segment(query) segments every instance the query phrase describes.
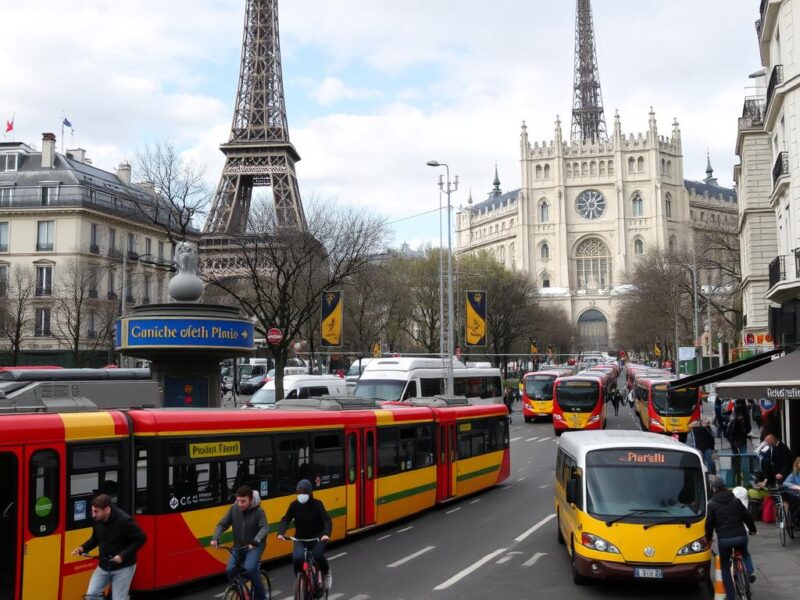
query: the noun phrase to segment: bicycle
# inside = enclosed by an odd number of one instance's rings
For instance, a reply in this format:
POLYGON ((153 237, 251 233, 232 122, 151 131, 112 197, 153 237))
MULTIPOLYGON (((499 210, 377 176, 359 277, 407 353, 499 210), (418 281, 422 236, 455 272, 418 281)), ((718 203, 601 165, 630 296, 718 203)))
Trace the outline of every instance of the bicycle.
POLYGON ((734 587, 735 597, 744 600, 751 600, 750 581, 750 576, 746 569, 743 557, 743 553, 738 548, 733 551, 730 565, 731 577, 734 587))
MULTIPOLYGON (((105 600, 112 600, 111 577, 111 561, 114 556, 109 556, 103 557, 89 554, 84 552, 79 554, 79 556, 96 560, 101 568, 108 573, 108 581, 101 596, 105 600), (104 569, 102 566, 105 561, 106 566, 104 569)), ((85 594, 82 596, 84 600, 97 600, 98 596, 93 594, 85 594)), ((129 594, 127 598, 131 598, 129 594)))
MULTIPOLYGON (((245 576, 246 572, 242 564, 242 560, 238 560, 235 565, 233 577, 233 581, 227 586, 222 596, 223 600, 253 600, 252 582, 245 576)), ((271 600, 271 582, 269 577, 263 569, 259 568, 260 578, 265 591, 265 596, 267 600, 271 600)), ((238 547, 218 545, 216 548, 225 550, 233 556, 235 551, 240 550, 246 550, 246 547, 238 547)))
POLYGON ((768 489, 771 497, 775 500, 775 519, 779 538, 781 545, 785 547, 787 535, 793 540, 795 536, 793 517, 787 509, 787 502, 784 496, 786 489, 783 485, 768 489))
POLYGON ((303 564, 302 569, 297 575, 294 588, 294 600, 311 600, 324 598, 327 599, 328 595, 328 591, 324 585, 322 573, 316 563, 309 545, 318 542, 321 538, 300 539, 286 535, 286 540, 302 543, 304 548, 303 564))

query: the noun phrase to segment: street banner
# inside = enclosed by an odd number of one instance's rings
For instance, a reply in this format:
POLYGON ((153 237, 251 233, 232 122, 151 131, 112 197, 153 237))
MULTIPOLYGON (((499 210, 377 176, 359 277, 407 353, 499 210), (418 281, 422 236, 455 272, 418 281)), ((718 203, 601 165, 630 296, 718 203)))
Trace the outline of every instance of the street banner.
POLYGON ((487 342, 486 331, 486 318, 487 296, 486 292, 482 291, 466 291, 466 298, 465 323, 465 345, 471 347, 485 347, 487 342))
POLYGON ((330 291, 322 294, 321 341, 322 347, 336 347, 341 346, 342 340, 342 323, 343 319, 342 296, 342 291, 330 291))

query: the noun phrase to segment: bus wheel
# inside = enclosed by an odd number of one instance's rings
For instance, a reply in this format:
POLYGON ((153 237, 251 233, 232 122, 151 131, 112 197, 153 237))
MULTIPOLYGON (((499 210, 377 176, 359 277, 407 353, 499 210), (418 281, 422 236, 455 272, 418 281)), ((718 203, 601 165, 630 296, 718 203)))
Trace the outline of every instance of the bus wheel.
POLYGON ((557 542, 562 545, 566 544, 565 543, 565 540, 562 533, 560 525, 560 517, 557 512, 557 542))

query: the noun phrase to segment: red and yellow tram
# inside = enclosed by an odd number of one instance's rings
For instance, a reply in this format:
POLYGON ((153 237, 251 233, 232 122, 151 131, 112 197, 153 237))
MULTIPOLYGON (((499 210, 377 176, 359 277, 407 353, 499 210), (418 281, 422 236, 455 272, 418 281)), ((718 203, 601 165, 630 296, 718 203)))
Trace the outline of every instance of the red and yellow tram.
MULTIPOLYGON (((509 476, 510 466, 507 412, 503 405, 429 407, 425 406, 389 405, 371 409, 242 411, 214 410, 141 410, 54 414, 0 415, 0 535, 5 549, 0 555, 0 600, 81 599, 96 562, 69 553, 90 536, 92 497, 101 492, 110 494, 122 509, 132 513, 149 538, 140 552, 133 589, 142 591, 168 588, 223 572, 227 556, 208 547, 214 526, 230 503, 237 487, 245 483, 260 492, 270 525, 270 537, 294 494, 297 480, 308 477, 332 517, 334 540, 417 513, 435 505, 493 486, 509 476)), ((287 554, 292 547, 269 540, 265 560, 287 554)))

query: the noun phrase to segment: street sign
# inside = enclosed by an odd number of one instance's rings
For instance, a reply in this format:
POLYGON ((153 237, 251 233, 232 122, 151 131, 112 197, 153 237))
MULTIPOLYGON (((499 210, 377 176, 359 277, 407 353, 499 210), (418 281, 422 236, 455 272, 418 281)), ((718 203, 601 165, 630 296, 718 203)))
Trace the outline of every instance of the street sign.
POLYGON ((270 344, 275 345, 279 344, 283 339, 283 334, 281 330, 277 328, 270 328, 267 333, 267 340, 270 344))

